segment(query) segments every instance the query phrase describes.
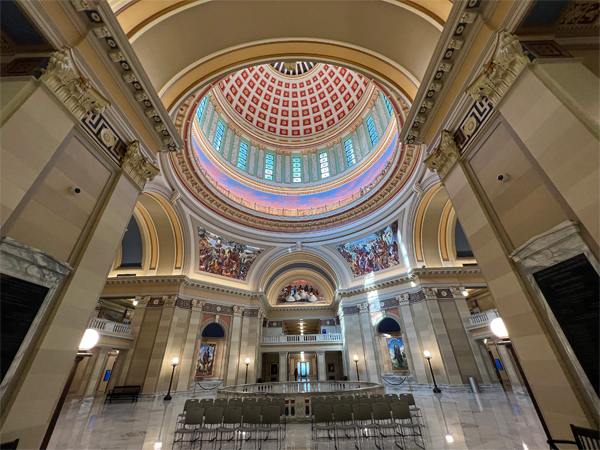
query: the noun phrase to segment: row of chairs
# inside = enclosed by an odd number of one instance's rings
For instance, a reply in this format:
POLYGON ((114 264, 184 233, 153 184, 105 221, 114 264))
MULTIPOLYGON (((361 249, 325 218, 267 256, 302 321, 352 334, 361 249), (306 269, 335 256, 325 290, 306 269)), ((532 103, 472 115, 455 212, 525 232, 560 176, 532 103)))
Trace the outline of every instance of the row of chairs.
POLYGON ((219 441, 220 443, 219 449, 225 440, 230 441, 239 441, 241 447, 244 441, 254 440, 255 447, 264 440, 268 439, 274 432, 279 448, 285 436, 285 404, 278 401, 266 402, 259 402, 245 401, 240 404, 236 401, 230 401, 224 404, 218 401, 200 401, 191 399, 186 401, 183 414, 179 415, 174 437, 173 446, 178 442, 181 449, 184 443, 188 443, 192 450, 198 442, 201 448, 204 441, 212 442, 214 448, 219 441))
POLYGON ((320 404, 328 404, 333 406, 337 404, 346 404, 351 406, 355 404, 362 403, 372 404, 377 403, 386 403, 391 405, 392 403, 399 402, 407 403, 411 412, 423 426, 425 426, 420 408, 416 404, 413 394, 400 394, 400 397, 396 394, 387 394, 383 395, 375 394, 369 397, 365 396, 342 396, 338 399, 337 396, 318 397, 312 398, 312 406, 314 412, 314 406, 320 404))
POLYGON ((402 449, 406 447, 406 437, 413 437, 415 445, 425 449, 425 443, 420 423, 414 421, 408 403, 400 401, 391 403, 381 402, 373 403, 337 404, 333 405, 325 403, 314 405, 313 438, 318 449, 319 432, 327 432, 322 438, 333 439, 336 450, 342 431, 345 438, 354 438, 354 443, 357 448, 362 448, 361 439, 374 438, 376 447, 385 449, 385 438, 393 436, 395 445, 402 449), (420 437, 421 445, 416 439, 420 437), (381 443, 381 448, 378 444, 378 439, 381 443))

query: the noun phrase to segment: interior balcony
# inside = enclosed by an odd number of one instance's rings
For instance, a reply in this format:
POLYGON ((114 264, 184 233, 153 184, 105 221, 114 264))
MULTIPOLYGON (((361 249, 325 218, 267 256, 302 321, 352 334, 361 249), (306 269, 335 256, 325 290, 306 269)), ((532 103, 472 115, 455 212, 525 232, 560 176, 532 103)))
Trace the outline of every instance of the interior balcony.
POLYGON ((262 343, 263 345, 267 345, 271 344, 275 345, 288 344, 294 345, 303 344, 317 344, 321 343, 328 344, 334 343, 338 344, 342 344, 342 337, 341 333, 330 333, 326 334, 318 334, 290 335, 290 334, 275 336, 263 336, 262 343))
POLYGON ((130 340, 134 339, 132 332, 132 326, 117 322, 99 318, 91 318, 88 327, 97 331, 100 334, 101 342, 103 337, 110 338, 121 338, 130 340))
POLYGON ((469 323, 465 325, 467 329, 472 331, 478 329, 488 327, 493 320, 500 317, 497 309, 491 309, 475 314, 471 315, 469 318, 469 323))

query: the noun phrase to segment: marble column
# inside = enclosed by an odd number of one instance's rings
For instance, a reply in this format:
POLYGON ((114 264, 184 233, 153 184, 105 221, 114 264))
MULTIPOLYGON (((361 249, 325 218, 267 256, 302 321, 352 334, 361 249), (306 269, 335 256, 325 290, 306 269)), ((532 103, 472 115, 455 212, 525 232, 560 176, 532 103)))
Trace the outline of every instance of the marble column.
POLYGON ((291 178, 291 156, 286 154, 285 157, 285 181, 286 183, 290 183, 291 181, 290 176, 291 178))
POLYGON ((243 378, 240 382, 238 379, 238 370, 240 363, 240 349, 242 325, 242 316, 244 309, 243 307, 233 306, 234 314, 231 320, 230 331, 231 331, 229 343, 229 350, 227 370, 227 374, 223 384, 226 386, 230 386, 243 383, 243 378))
POLYGON ((365 157, 370 153, 371 145, 369 145, 366 134, 365 125, 363 121, 358 127, 358 129, 360 136, 361 142, 363 146, 364 154, 365 157))
POLYGON ((209 127, 212 121, 212 116, 214 112, 214 108, 213 104, 209 101, 205 111, 204 116, 202 127, 202 131, 206 137, 208 137, 208 133, 209 127))
POLYGON ((317 355, 317 369, 318 381, 326 381, 327 377, 325 376, 327 375, 326 371, 325 354, 324 352, 319 352, 318 350, 317 355))
POLYGON ((222 153, 224 159, 228 161, 230 152, 232 137, 234 133, 233 129, 229 129, 224 130, 226 135, 225 140, 221 149, 221 153, 222 153))
POLYGON ((357 162, 361 161, 363 158, 363 152, 362 152, 360 143, 356 129, 355 127, 351 134, 354 148, 354 150, 357 162))
POLYGON ((335 153, 337 156, 337 167, 339 168, 338 173, 341 173, 345 171, 346 165, 343 148, 341 141, 338 141, 334 143, 334 147, 335 153))
POLYGON ((428 384, 428 367, 426 367, 426 362, 423 355, 424 350, 421 346, 420 341, 415 326, 409 302, 409 294, 402 294, 398 297, 401 320, 403 324, 402 334, 405 341, 404 343, 407 348, 407 359, 410 354, 410 361, 412 365, 409 368, 414 378, 416 383, 424 384, 428 384))
POLYGON ((240 135, 238 131, 234 130, 235 135, 233 140, 233 144, 231 152, 231 158, 229 159, 232 165, 237 166, 237 161, 239 152, 240 140, 240 135))
POLYGON ((238 376, 238 384, 242 384, 245 380, 246 365, 244 361, 247 357, 251 359, 248 368, 248 384, 256 383, 257 373, 257 343, 260 325, 256 309, 246 309, 242 318, 242 324, 240 348, 238 376), (254 317, 255 311, 257 315, 254 317))
MULTIPOLYGON (((382 132, 386 132, 385 131, 389 122, 389 115, 387 111, 387 109, 384 105, 381 96, 379 96, 376 101, 376 105, 377 111, 379 115, 382 128, 382 132)), ((382 135, 379 135, 380 139, 382 138, 382 135)))
POLYGON ((92 370, 90 372, 86 387, 83 396, 85 398, 92 398, 95 396, 96 388, 100 380, 108 355, 110 349, 106 347, 102 347, 95 358, 92 370))
MULTIPOLYGON (((379 115, 375 107, 372 110, 372 115, 374 123, 378 138, 381 139, 383 135, 384 130, 383 130, 379 116, 379 115)), ((375 104, 377 103, 376 101, 375 104)))
POLYGON ((215 112, 213 115, 212 119, 208 136, 208 139, 209 145, 213 145, 216 132, 217 125, 219 117, 218 111, 215 108, 215 112))
POLYGON ((264 148, 259 147, 258 156, 258 160, 256 172, 256 176, 259 178, 263 178, 264 172, 264 161, 265 155, 264 148))
POLYGON ((284 382, 289 381, 288 376, 288 352, 284 351, 280 352, 279 353, 279 380, 280 382, 284 382))
POLYGON ((282 155, 280 152, 276 154, 275 163, 275 181, 280 182, 281 182, 282 178, 282 155))
POLYGON ((318 167, 317 160, 316 151, 311 151, 310 154, 312 166, 312 181, 317 181, 319 180, 318 173, 318 167))
POLYGON ((363 302, 358 305, 360 310, 359 317, 360 328, 362 337, 363 359, 364 357, 363 365, 365 366, 367 374, 367 379, 363 381, 369 381, 378 383, 381 381, 377 359, 378 350, 376 346, 372 332, 371 317, 369 310, 368 302, 363 302))
POLYGON ((195 299, 191 301, 191 310, 185 334, 179 368, 174 379, 174 386, 181 390, 189 389, 191 381, 194 378, 198 356, 196 353, 196 347, 201 337, 200 332, 203 316, 202 308, 205 302, 195 299))
POLYGON ((335 176, 337 173, 337 163, 335 153, 333 148, 333 144, 330 146, 328 146, 328 153, 329 165, 331 176, 335 176))
POLYGON ((249 155, 248 167, 248 171, 249 175, 254 175, 255 171, 256 159, 256 152, 257 148, 255 145, 251 145, 249 155))
POLYGON ((303 178, 305 183, 310 183, 311 177, 310 178, 309 163, 309 158, 308 154, 303 151, 302 161, 303 163, 303 178))
POLYGON ((519 394, 527 394, 527 390, 524 386, 513 359, 510 351, 506 347, 505 345, 495 345, 501 358, 501 360, 504 366, 504 369, 509 379, 513 392, 519 394))

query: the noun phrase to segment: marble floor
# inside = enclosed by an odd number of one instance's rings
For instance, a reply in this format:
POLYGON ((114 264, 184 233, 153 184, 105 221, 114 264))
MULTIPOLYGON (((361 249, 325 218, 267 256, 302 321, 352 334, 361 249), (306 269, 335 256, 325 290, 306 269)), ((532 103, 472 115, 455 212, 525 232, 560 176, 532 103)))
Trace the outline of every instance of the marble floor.
MULTIPOLYGON (((547 449, 544 434, 529 397, 509 393, 493 392, 479 394, 463 393, 450 393, 434 394, 425 389, 414 392, 417 405, 423 409, 425 424, 425 444, 428 449, 524 450, 547 449)), ((105 405, 102 398, 85 401, 72 401, 64 406, 48 449, 75 449, 79 450, 122 449, 171 449, 176 418, 183 408, 184 401, 192 395, 187 393, 174 394, 172 402, 164 402, 162 396, 145 396, 136 403, 120 402, 105 405)), ((310 424, 289 424, 283 447, 288 450, 317 448, 311 440, 310 424)), ((334 448, 333 444, 320 439, 318 449, 334 448)), ((354 449, 353 440, 339 442, 341 448, 354 449)), ((262 445, 262 449, 277 449, 276 443, 270 441, 262 445)), ((374 442, 364 442, 361 448, 375 448, 374 442)), ((214 396, 214 392, 196 396, 200 398, 209 398, 214 396)), ((245 443, 243 448, 254 449, 253 443, 245 443)), ((387 441, 385 447, 394 448, 392 441, 387 441)), ((411 440, 407 448, 417 448, 411 440)), ((388 392, 402 392, 388 388, 388 392)), ((234 448, 231 443, 223 448, 234 448)), ((203 448, 213 448, 204 444, 203 448)))

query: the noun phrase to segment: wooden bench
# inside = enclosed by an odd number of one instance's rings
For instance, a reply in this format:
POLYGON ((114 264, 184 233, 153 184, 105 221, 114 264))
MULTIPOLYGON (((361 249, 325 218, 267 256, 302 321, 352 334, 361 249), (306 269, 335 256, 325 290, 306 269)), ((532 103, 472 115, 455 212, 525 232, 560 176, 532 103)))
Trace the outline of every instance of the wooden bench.
POLYGON ((139 394, 141 390, 141 386, 116 386, 109 391, 104 402, 109 401, 112 403, 112 399, 131 398, 131 402, 137 402, 139 394))

